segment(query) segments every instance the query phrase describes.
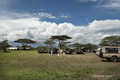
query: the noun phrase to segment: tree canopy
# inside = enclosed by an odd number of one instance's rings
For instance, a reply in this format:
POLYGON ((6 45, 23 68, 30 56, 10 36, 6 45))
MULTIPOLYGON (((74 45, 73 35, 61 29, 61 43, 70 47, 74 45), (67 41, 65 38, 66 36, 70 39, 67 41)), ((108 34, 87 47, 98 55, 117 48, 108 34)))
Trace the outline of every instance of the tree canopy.
POLYGON ((91 51, 98 48, 98 46, 94 44, 89 43, 85 44, 76 43, 72 45, 74 48, 84 48, 90 51, 91 51))
POLYGON ((71 39, 73 38, 66 35, 54 35, 56 36, 51 36, 51 38, 49 39, 58 40, 59 44, 57 45, 61 48, 62 48, 63 42, 64 41, 68 40, 66 39, 71 39))
POLYGON ((5 41, 1 41, 0 44, 0 49, 2 49, 5 53, 6 51, 8 46, 9 47, 11 46, 8 44, 8 40, 3 40, 5 41))
POLYGON ((52 49, 54 46, 55 42, 53 40, 49 39, 50 40, 47 40, 43 43, 46 44, 47 47, 52 49))
POLYGON ((94 49, 97 49, 98 47, 98 46, 94 44, 88 43, 89 44, 85 44, 84 47, 85 47, 91 51, 94 49))
POLYGON ((84 45, 82 44, 76 43, 72 45, 73 47, 78 48, 84 47, 84 45))
POLYGON ((98 45, 103 46, 120 46, 120 36, 108 36, 102 39, 100 44, 98 45))
POLYGON ((32 44, 36 43, 36 42, 30 39, 17 39, 19 40, 15 40, 14 42, 19 43, 21 43, 24 50, 25 49, 26 49, 27 44, 32 44))

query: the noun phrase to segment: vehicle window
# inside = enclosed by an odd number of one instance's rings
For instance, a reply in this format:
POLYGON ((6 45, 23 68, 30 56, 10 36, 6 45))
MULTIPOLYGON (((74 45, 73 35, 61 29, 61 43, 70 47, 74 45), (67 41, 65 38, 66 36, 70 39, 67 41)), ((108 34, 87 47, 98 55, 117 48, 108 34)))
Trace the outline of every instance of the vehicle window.
POLYGON ((106 48, 106 53, 118 53, 118 48, 106 48))

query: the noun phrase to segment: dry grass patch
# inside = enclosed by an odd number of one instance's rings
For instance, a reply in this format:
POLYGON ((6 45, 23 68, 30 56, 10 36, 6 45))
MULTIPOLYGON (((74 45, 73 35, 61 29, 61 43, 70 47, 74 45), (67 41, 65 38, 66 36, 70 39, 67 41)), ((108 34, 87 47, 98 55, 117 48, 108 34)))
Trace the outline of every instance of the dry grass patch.
POLYGON ((120 62, 112 63, 114 62, 103 62, 104 59, 100 59, 100 58, 95 55, 97 54, 91 53, 86 53, 83 55, 73 55, 57 56, 56 54, 52 56, 49 55, 51 54, 38 54, 37 51, 13 51, 9 53, 0 53, 0 80, 69 80, 67 79, 72 80, 97 80, 104 79, 102 80, 109 79, 107 80, 117 79, 115 80, 120 79, 119 75, 120 73, 120 67, 119 69, 120 62), (112 75, 112 77, 106 77, 107 74, 108 76, 112 75), (105 76, 103 77, 99 77, 100 75, 105 76), (97 75, 99 76, 94 76, 97 75))

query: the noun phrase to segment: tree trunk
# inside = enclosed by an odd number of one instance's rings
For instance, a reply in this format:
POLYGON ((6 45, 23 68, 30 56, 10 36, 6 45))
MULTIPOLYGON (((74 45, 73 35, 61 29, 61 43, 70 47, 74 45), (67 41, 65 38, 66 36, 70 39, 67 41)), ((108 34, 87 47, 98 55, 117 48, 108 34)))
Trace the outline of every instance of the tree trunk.
POLYGON ((23 46, 23 50, 26 50, 26 48, 27 47, 23 46))
POLYGON ((6 48, 3 48, 3 51, 6 52, 6 48))

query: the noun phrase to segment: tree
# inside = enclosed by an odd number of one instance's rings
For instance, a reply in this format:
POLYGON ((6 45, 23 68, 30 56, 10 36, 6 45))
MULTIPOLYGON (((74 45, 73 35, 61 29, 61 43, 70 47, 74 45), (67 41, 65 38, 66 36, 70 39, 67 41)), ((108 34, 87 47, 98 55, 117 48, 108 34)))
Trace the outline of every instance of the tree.
POLYGON ((51 39, 56 40, 58 41, 58 45, 61 49, 62 48, 63 42, 64 41, 68 40, 66 39, 70 39, 73 38, 66 35, 57 35, 55 36, 51 36, 50 40, 51 39))
POLYGON ((0 42, 0 47, 5 53, 7 49, 7 47, 10 47, 9 43, 8 45, 8 40, 3 40, 5 41, 0 42))
POLYGON ((25 50, 28 44, 32 44, 37 43, 35 41, 28 39, 17 39, 19 40, 15 40, 14 42, 19 43, 21 43, 24 50, 25 50))
POLYGON ((54 41, 50 39, 51 40, 47 40, 43 43, 46 44, 47 47, 52 49, 54 46, 55 42, 54 41))
POLYGON ((98 45, 103 46, 120 46, 120 36, 108 36, 102 39, 100 44, 98 45))
POLYGON ((88 43, 89 44, 85 44, 84 47, 86 48, 91 52, 93 50, 98 48, 98 46, 94 44, 88 43))
POLYGON ((89 50, 91 52, 93 50, 98 48, 98 46, 94 44, 89 43, 85 44, 82 44, 76 43, 72 45, 73 47, 78 48, 86 50, 84 51, 89 50))
POLYGON ((45 45, 46 43, 46 45, 49 49, 51 53, 51 56, 53 56, 53 49, 55 42, 51 39, 44 42, 45 45))
POLYGON ((68 47, 68 44, 72 42, 67 41, 62 43, 64 44, 61 46, 65 47, 68 47))
POLYGON ((72 45, 72 46, 76 48, 80 48, 83 47, 83 44, 76 43, 72 45))

